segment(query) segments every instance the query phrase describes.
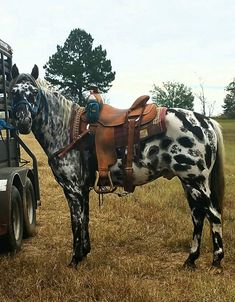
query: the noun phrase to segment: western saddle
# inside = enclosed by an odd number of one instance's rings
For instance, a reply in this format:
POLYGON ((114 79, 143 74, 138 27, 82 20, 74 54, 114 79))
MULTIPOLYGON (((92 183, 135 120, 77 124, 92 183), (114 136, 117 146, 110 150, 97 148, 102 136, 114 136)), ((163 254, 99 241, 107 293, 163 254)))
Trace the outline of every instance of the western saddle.
POLYGON ((133 161, 135 145, 140 143, 141 139, 147 138, 157 133, 165 131, 164 117, 166 112, 166 107, 157 107, 156 104, 146 104, 149 99, 149 95, 139 96, 129 109, 118 109, 104 103, 100 111, 98 122, 89 124, 84 107, 75 108, 71 123, 71 144, 65 148, 58 155, 61 157, 77 145, 78 141, 88 133, 92 133, 95 134, 95 144, 98 167, 98 171, 96 171, 96 178, 94 186, 94 190, 100 194, 109 193, 113 192, 116 188, 113 184, 109 168, 117 162, 117 158, 116 149, 120 147, 126 147, 124 163, 125 161, 124 176, 124 190, 127 192, 133 192, 135 188, 133 184, 133 169, 132 165, 133 161))

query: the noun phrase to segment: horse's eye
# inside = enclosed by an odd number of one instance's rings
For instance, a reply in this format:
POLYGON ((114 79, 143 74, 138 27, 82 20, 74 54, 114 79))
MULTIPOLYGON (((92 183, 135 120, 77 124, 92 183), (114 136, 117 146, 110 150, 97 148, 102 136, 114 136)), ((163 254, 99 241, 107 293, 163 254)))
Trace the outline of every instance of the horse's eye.
POLYGON ((12 96, 14 97, 18 97, 20 95, 20 91, 16 88, 13 88, 12 91, 12 96))
POLYGON ((38 92, 38 89, 32 86, 29 86, 29 90, 32 95, 33 93, 33 96, 36 96, 38 92))

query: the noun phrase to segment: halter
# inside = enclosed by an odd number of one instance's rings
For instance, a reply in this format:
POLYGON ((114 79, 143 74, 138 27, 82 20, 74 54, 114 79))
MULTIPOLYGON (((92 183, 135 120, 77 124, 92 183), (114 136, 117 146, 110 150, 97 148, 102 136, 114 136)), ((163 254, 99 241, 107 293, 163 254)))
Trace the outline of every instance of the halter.
MULTIPOLYGON (((16 116, 16 112, 18 107, 23 104, 24 105, 26 105, 29 109, 33 118, 37 116, 41 103, 41 98, 43 98, 45 106, 45 114, 46 112, 45 119, 46 124, 48 121, 48 104, 44 91, 41 89, 39 89, 35 99, 36 99, 36 104, 33 104, 33 105, 29 102, 25 96, 20 96, 15 104, 12 105, 12 111, 14 116, 16 116)), ((26 75, 24 74, 20 74, 14 81, 11 86, 11 88, 24 76, 26 75)), ((36 87, 38 88, 38 86, 34 78, 29 74, 27 74, 27 75, 36 87)))
MULTIPOLYGON (((20 96, 15 104, 12 104, 12 111, 15 117, 15 115, 16 111, 19 106, 23 104, 28 106, 29 109, 32 115, 32 116, 36 116, 36 115, 38 112, 40 104, 40 100, 38 96, 40 94, 38 93, 36 97, 36 105, 33 106, 26 98, 25 96, 20 96)), ((38 86, 34 78, 29 74, 19 74, 12 82, 10 85, 9 89, 11 92, 14 86, 18 82, 24 77, 26 77, 30 79, 34 85, 38 88, 38 86)))
POLYGON ((42 91, 40 89, 36 97, 36 103, 37 104, 33 105, 27 100, 25 96, 20 96, 19 101, 17 101, 15 105, 14 103, 12 107, 12 111, 15 117, 17 109, 21 104, 27 105, 33 117, 35 117, 37 115, 40 105, 40 96, 42 95, 42 91))

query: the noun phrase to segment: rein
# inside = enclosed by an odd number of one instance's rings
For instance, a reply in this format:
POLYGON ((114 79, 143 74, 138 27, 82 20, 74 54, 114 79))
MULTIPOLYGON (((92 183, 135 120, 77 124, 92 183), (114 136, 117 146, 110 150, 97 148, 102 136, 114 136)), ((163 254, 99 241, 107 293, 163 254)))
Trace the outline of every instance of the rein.
POLYGON ((75 148, 82 138, 88 134, 92 133, 92 130, 89 124, 86 127, 86 129, 82 129, 82 131, 80 134, 81 122, 81 117, 84 112, 84 107, 81 107, 76 110, 73 105, 71 120, 70 121, 70 143, 67 145, 58 150, 54 153, 48 158, 49 165, 50 163, 54 157, 58 156, 60 158, 64 157, 69 151, 75 148))
POLYGON ((66 155, 69 151, 75 148, 78 143, 85 135, 90 133, 90 129, 87 129, 77 137, 76 140, 72 141, 71 143, 60 149, 54 153, 49 157, 48 158, 49 165, 50 163, 54 157, 59 156, 57 157, 61 158, 66 155))

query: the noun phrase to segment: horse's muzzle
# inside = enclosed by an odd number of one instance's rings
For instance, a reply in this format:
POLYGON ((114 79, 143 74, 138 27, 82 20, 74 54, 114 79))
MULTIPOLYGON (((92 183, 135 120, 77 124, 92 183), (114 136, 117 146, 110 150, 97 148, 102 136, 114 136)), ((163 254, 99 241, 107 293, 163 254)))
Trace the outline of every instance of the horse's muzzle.
POLYGON ((31 118, 28 118, 23 121, 18 121, 17 124, 17 129, 19 130, 20 134, 29 134, 31 131, 31 118))

